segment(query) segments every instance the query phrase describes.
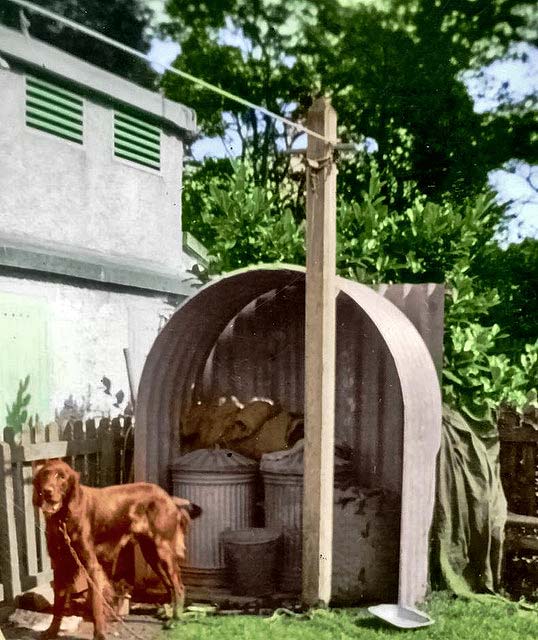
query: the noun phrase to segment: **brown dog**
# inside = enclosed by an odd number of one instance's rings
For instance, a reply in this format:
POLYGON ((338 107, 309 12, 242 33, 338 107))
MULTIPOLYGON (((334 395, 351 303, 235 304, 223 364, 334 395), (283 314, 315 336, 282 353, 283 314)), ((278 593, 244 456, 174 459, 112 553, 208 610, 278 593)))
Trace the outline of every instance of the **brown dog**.
POLYGON ((129 542, 137 542, 145 559, 162 581, 169 592, 175 615, 183 608, 184 588, 180 574, 179 561, 184 558, 185 546, 184 539, 189 521, 201 514, 201 509, 187 500, 171 497, 157 485, 146 483, 137 483, 99 488, 85 486, 79 483, 79 474, 63 461, 56 459, 47 461, 34 475, 34 504, 45 514, 47 546, 54 574, 54 593, 53 620, 48 630, 43 633, 43 638, 55 638, 58 632, 64 608, 69 601, 77 575, 82 566, 88 583, 94 624, 94 640, 104 640, 107 603, 112 593, 107 576, 112 576, 120 550, 129 542))

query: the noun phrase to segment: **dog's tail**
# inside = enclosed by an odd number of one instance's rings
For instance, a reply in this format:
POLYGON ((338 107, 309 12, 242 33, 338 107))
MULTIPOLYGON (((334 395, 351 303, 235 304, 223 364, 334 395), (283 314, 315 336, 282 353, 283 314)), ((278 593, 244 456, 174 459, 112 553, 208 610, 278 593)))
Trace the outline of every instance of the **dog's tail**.
POLYGON ((172 497, 172 499, 179 511, 185 513, 189 516, 189 520, 193 520, 199 517, 202 513, 202 509, 196 504, 187 499, 176 497, 172 497))
POLYGON ((172 497, 172 499, 177 508, 177 516, 178 526, 175 537, 175 547, 178 558, 182 561, 185 557, 185 538, 191 521, 201 515, 202 509, 197 505, 186 499, 176 497, 172 497))

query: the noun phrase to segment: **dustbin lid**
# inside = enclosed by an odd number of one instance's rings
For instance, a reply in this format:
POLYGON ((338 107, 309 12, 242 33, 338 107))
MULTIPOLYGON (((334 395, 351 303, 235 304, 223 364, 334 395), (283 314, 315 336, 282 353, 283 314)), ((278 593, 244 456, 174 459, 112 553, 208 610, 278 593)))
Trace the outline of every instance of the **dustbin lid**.
POLYGON ((303 475, 304 440, 300 440, 289 450, 280 451, 264 454, 261 459, 260 468, 262 472, 283 474, 284 475, 303 475))
MULTIPOLYGON (((280 451, 264 454, 261 459, 260 470, 264 473, 272 473, 282 475, 293 475, 302 476, 304 469, 304 440, 299 440, 293 447, 287 450, 280 451)), ((349 463, 335 454, 334 464, 335 466, 335 474, 340 471, 347 470, 349 463)))
POLYGON ((186 454, 176 459, 170 466, 170 470, 175 473, 184 471, 205 473, 254 473, 257 468, 257 462, 233 451, 226 449, 199 449, 186 454))

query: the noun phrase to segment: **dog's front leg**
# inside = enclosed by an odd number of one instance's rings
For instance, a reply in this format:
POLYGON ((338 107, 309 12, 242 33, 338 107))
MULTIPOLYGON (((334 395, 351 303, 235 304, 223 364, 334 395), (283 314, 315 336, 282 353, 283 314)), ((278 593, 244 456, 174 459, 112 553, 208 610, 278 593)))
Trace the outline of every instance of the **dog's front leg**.
POLYGON ((89 562, 87 568, 89 579, 89 588, 91 599, 92 615, 94 623, 94 633, 93 640, 105 640, 106 625, 105 606, 105 599, 106 583, 102 569, 95 557, 93 560, 89 562))
POLYGON ((48 629, 41 634, 40 640, 50 640, 57 637, 61 624, 66 605, 68 604, 71 594, 71 587, 66 584, 62 584, 55 575, 54 585, 53 619, 48 629))
POLYGON ((90 600, 94 625, 94 633, 93 640, 105 640, 106 624, 106 618, 105 614, 107 581, 102 568, 95 553, 88 542, 85 537, 82 537, 82 543, 75 546, 74 550, 87 575, 90 600))

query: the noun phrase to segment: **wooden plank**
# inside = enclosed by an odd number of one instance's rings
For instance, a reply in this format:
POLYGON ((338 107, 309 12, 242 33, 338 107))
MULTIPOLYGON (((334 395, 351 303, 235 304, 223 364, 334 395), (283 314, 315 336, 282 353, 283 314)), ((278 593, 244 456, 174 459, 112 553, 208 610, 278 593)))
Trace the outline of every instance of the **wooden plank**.
MULTIPOLYGON (((334 446, 335 368, 335 325, 336 303, 335 296, 336 242, 336 167, 333 161, 331 145, 309 135, 307 153, 307 199, 305 335, 305 440, 304 463, 303 530, 302 596, 307 605, 328 605, 331 597, 332 557, 334 446)), ((315 101, 308 113, 308 126, 331 140, 336 140, 336 113, 325 97, 315 101)))
POLYGON ((99 450, 99 445, 97 440, 88 440, 84 441, 67 441, 47 442, 36 444, 28 444, 13 447, 12 454, 12 460, 15 462, 26 462, 54 458, 71 458, 77 455, 85 455, 95 453, 99 450))
POLYGON ((27 570, 29 575, 34 575, 39 572, 38 557, 38 549, 36 537, 37 526, 36 517, 36 511, 33 505, 33 486, 32 482, 33 478, 33 470, 31 464, 22 464, 23 493, 24 499, 24 526, 27 560, 27 570))
POLYGON ((49 584, 53 578, 53 571, 52 570, 48 571, 42 571, 34 575, 29 575, 23 576, 21 581, 22 593, 33 589, 38 586, 43 585, 49 584))
POLYGON ((99 423, 98 431, 99 453, 100 457, 99 472, 99 486, 103 487, 114 484, 114 462, 115 456, 113 435, 109 418, 102 418, 99 423))
MULTIPOLYGON (((34 509, 37 532, 36 530, 38 554, 38 564, 41 571, 50 571, 51 569, 50 557, 49 557, 46 545, 46 526, 43 514, 39 509, 34 509)), ((39 422, 36 425, 36 444, 42 444, 48 441, 50 437, 50 429, 39 422)))
POLYGON ((133 466, 134 444, 134 421, 130 418, 126 419, 127 432, 124 438, 124 458, 123 462, 124 476, 122 479, 122 483, 126 483, 133 482, 133 466))
MULTIPOLYGON (((30 576, 39 573, 39 546, 38 542, 39 520, 39 515, 33 504, 33 463, 21 464, 24 516, 24 529, 27 571, 30 576)), ((30 444, 39 446, 39 439, 37 436, 37 426, 33 424, 32 417, 29 422, 23 429, 21 435, 21 444, 30 444)))
POLYGON ((97 440, 97 431, 95 423, 95 420, 91 419, 86 421, 86 441, 94 442, 96 449, 95 453, 89 453, 87 459, 88 477, 87 481, 90 486, 97 486, 98 482, 98 448, 99 444, 97 440))
POLYGON ((60 441, 60 425, 56 422, 52 422, 47 425, 46 430, 46 437, 45 441, 55 443, 60 441))
MULTIPOLYGON (((81 481, 85 482, 86 477, 85 460, 86 454, 79 451, 74 457, 73 464, 74 469, 81 474, 81 481)), ((84 429, 82 421, 79 420, 74 422, 73 427, 73 441, 78 444, 84 442, 84 429)))
POLYGON ((524 481, 524 490, 525 512, 529 515, 536 515, 536 445, 533 443, 528 443, 522 446, 522 469, 524 481))
POLYGON ((11 458, 10 444, 2 442, 0 446, 0 538, 2 551, 0 558, 1 575, 3 588, 3 597, 10 600, 21 593, 21 587, 18 548, 15 520, 13 513, 15 502, 13 479, 13 470, 11 458))
POLYGON ((538 431, 530 426, 526 426, 524 427, 519 427, 512 430, 499 430, 499 437, 501 442, 528 443, 526 442, 538 443, 538 431))
MULTIPOLYGON (((64 426, 61 435, 62 440, 68 442, 72 442, 74 439, 74 431, 72 422, 68 421, 64 426)), ((74 467, 74 461, 76 453, 72 451, 71 455, 67 455, 67 461, 70 466, 74 467)))
POLYGON ((120 417, 112 418, 111 427, 113 443, 113 450, 114 454, 113 461, 113 471, 111 475, 111 484, 120 484, 121 480, 121 467, 124 426, 124 420, 120 417))
POLYGON ((509 509, 514 509, 514 479, 518 477, 517 469, 519 458, 518 448, 515 443, 509 442, 501 442, 500 453, 501 476, 503 487, 507 500, 509 509))
POLYGON ((534 516, 529 516, 508 512, 506 523, 509 527, 510 525, 528 527, 533 527, 538 528, 538 517, 534 516))

